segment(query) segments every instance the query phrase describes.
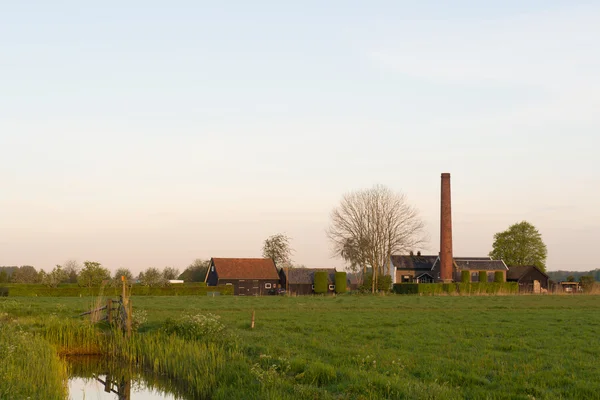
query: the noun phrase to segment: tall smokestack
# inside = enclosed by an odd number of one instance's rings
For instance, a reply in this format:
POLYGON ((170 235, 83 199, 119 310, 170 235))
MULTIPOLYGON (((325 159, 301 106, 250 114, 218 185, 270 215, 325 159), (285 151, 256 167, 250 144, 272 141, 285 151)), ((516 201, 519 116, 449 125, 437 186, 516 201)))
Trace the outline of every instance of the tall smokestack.
POLYGON ((452 234, 451 201, 450 173, 441 173, 441 215, 440 248, 440 279, 444 282, 451 282, 453 278, 452 275, 453 257, 452 234))

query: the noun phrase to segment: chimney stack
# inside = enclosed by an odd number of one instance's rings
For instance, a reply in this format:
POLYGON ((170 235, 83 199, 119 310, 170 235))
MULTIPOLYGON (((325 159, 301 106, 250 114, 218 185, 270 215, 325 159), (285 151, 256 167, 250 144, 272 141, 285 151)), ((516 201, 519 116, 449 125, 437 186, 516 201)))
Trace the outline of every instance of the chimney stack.
POLYGON ((440 243, 440 279, 444 282, 452 282, 453 278, 452 268, 453 264, 452 228, 451 207, 451 196, 450 173, 441 173, 441 220, 440 243))

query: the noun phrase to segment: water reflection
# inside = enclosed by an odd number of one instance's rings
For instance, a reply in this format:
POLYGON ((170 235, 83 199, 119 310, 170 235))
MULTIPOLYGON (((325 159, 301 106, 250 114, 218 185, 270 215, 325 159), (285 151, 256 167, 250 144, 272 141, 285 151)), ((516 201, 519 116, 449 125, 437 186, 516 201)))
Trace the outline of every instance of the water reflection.
POLYGON ((69 399, 74 400, 84 399, 113 400, 184 400, 189 398, 180 387, 163 377, 145 373, 142 370, 101 357, 80 356, 76 357, 67 357, 69 380, 69 399))

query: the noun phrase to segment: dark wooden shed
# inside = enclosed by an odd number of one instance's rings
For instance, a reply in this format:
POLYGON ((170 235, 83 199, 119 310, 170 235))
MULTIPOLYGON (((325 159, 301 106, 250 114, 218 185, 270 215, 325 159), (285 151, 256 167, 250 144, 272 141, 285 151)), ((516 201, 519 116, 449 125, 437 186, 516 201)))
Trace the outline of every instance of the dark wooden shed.
POLYGON ((207 286, 228 285, 233 285, 234 289, 234 295, 238 295, 242 296, 253 295, 257 296, 269 294, 270 290, 280 287, 280 281, 277 269, 272 259, 262 258, 212 258, 207 273, 205 280, 207 286))
POLYGON ((526 265, 522 266, 509 266, 507 274, 507 282, 518 282, 519 286, 519 292, 524 293, 540 293, 548 291, 549 277, 535 265, 526 265))
POLYGON ((295 295, 308 295, 314 293, 314 273, 320 271, 327 272, 328 278, 329 292, 333 292, 335 289, 335 276, 336 268, 281 268, 279 272, 282 287, 289 291, 290 294, 295 295))

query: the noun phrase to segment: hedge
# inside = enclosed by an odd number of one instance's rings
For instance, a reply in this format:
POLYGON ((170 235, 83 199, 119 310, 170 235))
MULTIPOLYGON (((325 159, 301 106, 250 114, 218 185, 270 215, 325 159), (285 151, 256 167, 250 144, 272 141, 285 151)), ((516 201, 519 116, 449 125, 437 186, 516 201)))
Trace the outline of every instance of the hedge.
POLYGON ((394 293, 401 294, 436 295, 445 294, 471 295, 488 294, 514 294, 518 293, 518 283, 514 282, 490 283, 485 282, 483 283, 425 283, 421 284, 413 283, 408 283, 394 284, 393 289, 394 293))
POLYGON ((464 283, 470 283, 471 279, 470 271, 466 270, 462 270, 464 271, 461 271, 461 282, 464 283))
POLYGON ((504 273, 501 271, 495 271, 494 280, 495 283, 502 283, 505 281, 504 277, 504 273))
POLYGON ((5 287, 0 287, 0 297, 4 297, 8 296, 9 292, 9 288, 5 287))
POLYGON ((347 290, 347 276, 346 272, 336 272, 335 275, 335 289, 336 293, 345 293, 347 290))
MULTIPOLYGON (((389 292, 392 287, 392 279, 390 275, 379 275, 377 278, 377 291, 389 292)), ((360 289, 363 291, 370 292, 372 291, 372 274, 367 274, 364 278, 360 289)))
POLYGON ((328 292, 328 273, 324 271, 318 271, 314 273, 314 289, 315 293, 320 294, 324 294, 328 292))
MULTIPOLYGON (((100 295, 100 287, 94 287, 90 288, 84 287, 80 287, 75 284, 68 284, 60 285, 56 288, 52 288, 39 284, 9 284, 9 295, 12 297, 77 297, 96 296, 100 295)), ((150 287, 139 285, 132 285, 131 295, 136 296, 169 296, 206 295, 210 292, 218 292, 223 295, 233 295, 234 290, 232 285, 212 287, 208 287, 203 283, 193 283, 191 284, 175 284, 163 287, 150 287)), ((105 287, 101 294, 108 297, 118 297, 121 293, 121 288, 117 287, 105 287)))
POLYGON ((487 271, 479 271, 479 283, 486 283, 488 281, 487 276, 487 271))

